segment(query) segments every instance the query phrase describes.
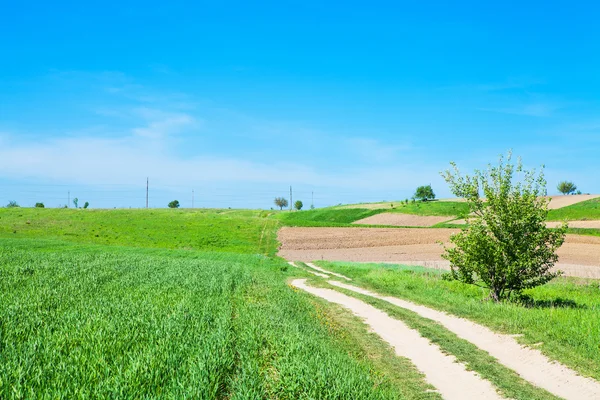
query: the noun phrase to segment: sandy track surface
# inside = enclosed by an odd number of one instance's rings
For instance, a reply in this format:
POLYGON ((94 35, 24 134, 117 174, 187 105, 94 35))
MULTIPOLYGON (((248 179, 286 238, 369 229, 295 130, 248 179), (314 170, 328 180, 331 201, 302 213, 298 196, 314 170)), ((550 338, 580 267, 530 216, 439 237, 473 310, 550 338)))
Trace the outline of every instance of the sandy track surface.
POLYGON ((296 279, 291 284, 296 287, 330 302, 338 304, 350 310, 355 315, 363 319, 366 324, 377 334, 394 348, 397 355, 408 358, 425 376, 426 381, 433 385, 437 389, 444 399, 452 400, 477 399, 502 399, 492 384, 472 371, 468 371, 463 364, 457 362, 455 357, 444 354, 439 347, 420 335, 418 331, 410 328, 402 322, 392 318, 380 310, 359 300, 330 289, 317 288, 306 285, 306 279, 296 279))
MULTIPOLYGON (((568 226, 571 228, 581 228, 596 229, 600 229, 600 220, 588 220, 584 221, 568 221, 568 226)), ((547 227, 551 228, 555 228, 561 226, 563 222, 557 221, 550 221, 546 223, 547 227)))
POLYGON ((381 213, 354 222, 353 224, 372 225, 410 226, 419 227, 429 227, 439 223, 449 221, 456 217, 440 216, 424 216, 396 213, 381 213))
POLYGON ((548 207, 550 209, 557 209, 565 207, 585 201, 600 197, 600 195, 570 195, 566 196, 565 195, 561 196, 549 196, 550 200, 548 207))
POLYGON ((410 310, 426 318, 437 322, 460 337, 472 343, 481 349, 486 351, 504 365, 518 373, 522 378, 537 386, 565 399, 600 399, 600 383, 592 379, 583 377, 564 365, 549 359, 538 350, 520 345, 513 337, 509 335, 496 333, 488 328, 471 321, 394 297, 382 296, 358 287, 334 281, 328 281, 332 285, 386 301, 399 307, 410 310))
MULTIPOLYGON (((285 227, 279 230, 278 238, 281 244, 279 255, 287 260, 302 261, 328 260, 333 261, 382 262, 422 265, 432 262, 436 268, 448 268, 441 256, 444 248, 436 242, 447 243, 451 234, 460 231, 455 229, 385 228, 297 228, 285 227)), ((567 235, 566 243, 559 249, 559 263, 556 268, 563 270, 566 275, 600 279, 600 237, 573 235, 567 235)))

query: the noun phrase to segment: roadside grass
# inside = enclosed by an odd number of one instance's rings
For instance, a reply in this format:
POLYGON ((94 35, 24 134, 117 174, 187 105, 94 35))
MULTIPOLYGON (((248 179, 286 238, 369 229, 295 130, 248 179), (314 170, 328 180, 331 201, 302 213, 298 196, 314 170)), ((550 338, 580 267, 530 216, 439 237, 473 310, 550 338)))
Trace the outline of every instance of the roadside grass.
POLYGON ((548 218, 549 221, 574 220, 600 220, 600 198, 593 199, 574 204, 569 206, 549 211, 548 218))
POLYGON ((276 251, 276 230, 279 221, 268 217, 269 212, 250 210, 214 210, 210 209, 188 210, 154 209, 144 210, 107 210, 12 208, 0 208, 0 237, 9 238, 51 238, 81 243, 172 249, 205 250, 222 252, 255 253, 274 255, 276 251))
POLYGON ((537 387, 524 380, 515 372, 499 363, 496 359, 466 340, 460 338, 437 322, 421 317, 417 313, 390 304, 382 300, 330 285, 321 280, 311 278, 311 285, 329 288, 359 299, 385 312, 392 317, 406 323, 409 327, 418 331, 421 335, 440 347, 443 352, 455 356, 458 361, 464 363, 469 370, 473 370, 496 386, 504 397, 516 399, 556 400, 558 398, 545 390, 537 387))
POLYGON ((292 398, 324 398, 391 399, 407 393, 407 398, 420 398, 427 386, 413 370, 408 371, 411 388, 402 388, 370 361, 371 350, 363 344, 353 351, 359 336, 327 323, 326 315, 340 321, 335 312, 316 307, 309 295, 299 294, 285 283, 292 277, 304 274, 279 260, 264 255, 153 249, 69 243, 55 240, 0 239, 0 398, 227 398, 231 399, 292 398))
POLYGON ((476 321, 496 331, 509 334, 523 334, 518 340, 525 344, 534 345, 551 358, 558 360, 585 375, 600 380, 600 295, 600 282, 596 280, 576 278, 559 278, 543 286, 525 291, 530 301, 525 305, 510 302, 496 303, 484 300, 489 293, 484 289, 454 281, 442 280, 442 271, 420 267, 378 264, 364 264, 344 262, 332 262, 318 261, 318 265, 353 278, 355 283, 380 293, 406 299, 476 321))
MULTIPOLYGON (((370 332, 362 319, 355 316, 348 310, 340 306, 307 294, 315 304, 319 318, 329 328, 329 334, 337 338, 338 342, 343 343, 347 352, 355 359, 367 360, 372 367, 374 375, 384 377, 397 390, 399 398, 405 399, 442 399, 438 392, 432 391, 426 392, 426 390, 435 390, 434 387, 424 382, 424 377, 408 359, 396 355, 394 349, 386 342, 381 339, 377 334, 370 332)), ((311 282, 311 285, 318 286, 311 282)))

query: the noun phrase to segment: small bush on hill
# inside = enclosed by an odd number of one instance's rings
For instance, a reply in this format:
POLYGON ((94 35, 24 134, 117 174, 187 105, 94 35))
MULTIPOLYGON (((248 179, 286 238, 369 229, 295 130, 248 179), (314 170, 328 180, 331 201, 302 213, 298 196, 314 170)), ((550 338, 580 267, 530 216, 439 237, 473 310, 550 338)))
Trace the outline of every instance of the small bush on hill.
POLYGON ((557 188, 559 192, 565 195, 573 194, 577 190, 577 186, 572 182, 568 181, 563 181, 558 184, 557 188))
POLYGON ((38 208, 45 208, 45 207, 44 203, 40 202, 39 202, 35 204, 35 207, 38 208))
POLYGON ((280 207, 280 210, 284 209, 283 208, 283 207, 287 207, 289 205, 288 200, 282 197, 278 197, 274 199, 274 202, 276 206, 280 207))
POLYGON ((174 200, 170 202, 169 201, 168 206, 170 208, 179 208, 180 206, 180 204, 178 200, 174 200))
POLYGON ((430 184, 425 186, 421 186, 417 188, 415 194, 414 193, 414 198, 418 200, 425 201, 431 200, 435 199, 435 195, 430 184))

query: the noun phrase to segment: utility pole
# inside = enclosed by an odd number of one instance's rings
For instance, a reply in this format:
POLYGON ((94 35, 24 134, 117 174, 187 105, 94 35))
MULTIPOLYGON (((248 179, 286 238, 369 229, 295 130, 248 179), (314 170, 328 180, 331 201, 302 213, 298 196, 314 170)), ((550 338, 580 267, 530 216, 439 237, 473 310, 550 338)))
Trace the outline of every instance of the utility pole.
POLYGON ((293 205, 292 200, 293 200, 292 195, 292 186, 290 186, 290 213, 292 210, 293 205))
POLYGON ((68 191, 68 198, 67 207, 70 208, 70 191, 68 191))
POLYGON ((192 208, 194 208, 194 190, 192 190, 192 208))
POLYGON ((146 195, 146 209, 148 209, 149 205, 149 179, 147 176, 147 180, 146 195))

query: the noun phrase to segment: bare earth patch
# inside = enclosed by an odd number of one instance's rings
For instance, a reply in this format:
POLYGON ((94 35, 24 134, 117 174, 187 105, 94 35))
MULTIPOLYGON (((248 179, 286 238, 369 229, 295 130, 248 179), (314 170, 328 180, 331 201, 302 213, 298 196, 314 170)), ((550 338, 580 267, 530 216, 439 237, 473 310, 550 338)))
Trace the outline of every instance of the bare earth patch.
POLYGON ((452 220, 455 217, 441 216, 424 216, 396 213, 381 213, 354 222, 354 224, 365 225, 382 225, 401 226, 424 227, 430 227, 439 223, 452 220))
POLYGON ((600 197, 600 195, 562 195, 560 196, 549 196, 550 200, 551 200, 548 206, 549 209, 557 209, 565 207, 585 201, 600 197))
POLYGON ((292 281, 292 285, 314 295, 347 308, 355 315, 361 318, 373 331, 394 348, 397 355, 408 358, 425 376, 426 381, 433 385, 445 399, 453 400, 474 399, 502 399, 492 384, 472 371, 467 370, 464 364, 458 362, 454 356, 444 354, 439 347, 420 335, 418 331, 410 328, 401 321, 392 318, 384 312, 364 302, 333 290, 308 286, 305 279, 297 279, 292 281))
MULTIPOLYGON (((279 255, 287 260, 298 261, 311 261, 320 260, 366 262, 382 262, 424 266, 438 268, 448 268, 447 262, 442 259, 443 248, 438 242, 447 243, 451 234, 460 231, 455 229, 413 228, 302 228, 283 227, 277 235, 281 245, 279 255)), ((567 240, 559 250, 559 262, 557 269, 563 270, 567 276, 575 276, 591 278, 600 278, 600 237, 573 235, 567 235, 567 240)))
MULTIPOLYGON (((571 228, 581 228, 596 229, 600 229, 600 220, 588 220, 584 221, 568 221, 568 226, 571 228)), ((558 221, 550 221, 546 223, 547 227, 551 228, 555 228, 561 226, 562 222, 558 221)))

